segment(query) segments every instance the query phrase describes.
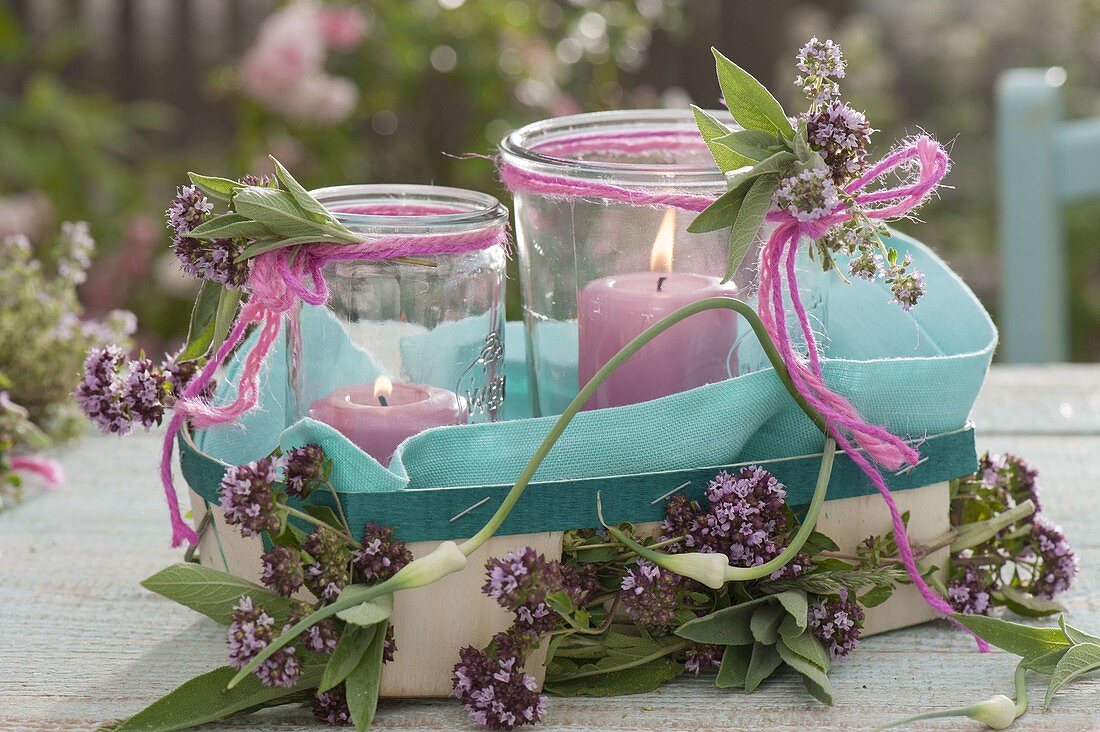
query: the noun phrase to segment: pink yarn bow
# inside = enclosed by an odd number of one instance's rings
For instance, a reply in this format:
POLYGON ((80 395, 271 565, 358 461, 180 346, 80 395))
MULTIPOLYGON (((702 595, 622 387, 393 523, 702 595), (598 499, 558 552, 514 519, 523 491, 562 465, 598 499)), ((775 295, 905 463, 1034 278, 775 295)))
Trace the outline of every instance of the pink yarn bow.
MULTIPOLYGON (((928 604, 941 613, 951 613, 954 609, 924 582, 917 566, 901 515, 880 470, 872 462, 894 471, 906 463, 914 465, 920 457, 917 450, 882 427, 868 424, 849 401, 829 388, 824 380, 815 337, 799 293, 795 265, 797 249, 801 238, 818 239, 832 227, 849 219, 849 212, 843 208, 816 220, 802 223, 786 210, 773 211, 767 215, 767 221, 778 224, 760 252, 759 281, 759 314, 765 328, 776 344, 797 391, 825 417, 829 434, 857 466, 865 473, 882 497, 890 512, 899 556, 911 580, 928 604), (806 348, 805 358, 795 352, 788 332, 783 293, 790 299, 806 348)), ((937 187, 949 168, 949 158, 939 143, 926 136, 921 136, 891 153, 845 189, 872 219, 883 220, 898 217, 917 207, 937 187), (914 182, 870 192, 864 190, 869 184, 901 166, 914 164, 918 172, 914 182)))
MULTIPOLYGON (((269 251, 254 257, 248 279, 249 297, 227 337, 197 376, 185 387, 177 401, 163 441, 160 472, 172 526, 172 547, 179 547, 184 541, 195 545, 200 538, 182 517, 172 475, 172 459, 176 438, 188 419, 196 429, 233 423, 257 405, 259 397, 259 374, 267 355, 280 332, 284 315, 299 302, 320 306, 328 301, 329 291, 322 269, 330 261, 368 260, 379 261, 402 257, 425 256, 474 251, 508 242, 507 228, 502 225, 469 233, 426 236, 390 236, 350 245, 306 245, 269 251), (226 404, 213 404, 204 395, 219 369, 244 338, 247 330, 253 324, 260 326, 256 341, 245 357, 234 400, 226 404)), ((384 211, 357 211, 385 215, 384 211)), ((417 213, 406 207, 405 214, 417 213)))

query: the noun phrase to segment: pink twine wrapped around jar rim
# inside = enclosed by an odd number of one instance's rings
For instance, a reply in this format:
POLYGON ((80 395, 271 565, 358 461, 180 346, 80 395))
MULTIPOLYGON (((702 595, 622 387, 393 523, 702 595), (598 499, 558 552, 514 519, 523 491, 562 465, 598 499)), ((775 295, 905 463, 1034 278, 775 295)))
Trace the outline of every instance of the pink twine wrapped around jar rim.
MULTIPOLYGON (((553 175, 535 172, 511 163, 504 157, 499 166, 499 175, 506 188, 513 192, 522 191, 534 193, 550 198, 592 198, 639 206, 666 206, 697 213, 702 211, 716 200, 717 196, 633 189, 605 182, 564 175, 553 175)), ((557 138, 533 145, 529 150, 540 155, 549 156, 550 161, 565 164, 582 162, 578 156, 591 151, 624 155, 638 155, 653 151, 668 152, 691 150, 706 151, 706 146, 699 134, 692 130, 651 130, 600 133, 585 133, 557 138)))
MULTIPOLYGON (((323 272, 326 263, 337 261, 382 261, 405 257, 428 257, 477 251, 498 245, 507 246, 510 241, 507 222, 500 223, 473 231, 449 234, 379 236, 354 244, 307 244, 260 253, 252 261, 246 288, 249 295, 226 339, 199 373, 186 386, 174 406, 162 446, 160 473, 172 525, 172 547, 185 543, 196 544, 200 538, 182 517, 172 475, 172 459, 177 436, 188 419, 195 428, 231 424, 255 407, 259 400, 259 372, 281 330, 283 316, 299 302, 321 306, 329 300, 329 290, 323 272), (215 404, 204 395, 219 369, 243 340, 248 327, 254 324, 261 325, 256 342, 245 357, 235 400, 226 404, 215 404)), ((412 222, 418 217, 465 213, 461 210, 442 206, 369 204, 344 207, 338 213, 407 218, 412 222)))

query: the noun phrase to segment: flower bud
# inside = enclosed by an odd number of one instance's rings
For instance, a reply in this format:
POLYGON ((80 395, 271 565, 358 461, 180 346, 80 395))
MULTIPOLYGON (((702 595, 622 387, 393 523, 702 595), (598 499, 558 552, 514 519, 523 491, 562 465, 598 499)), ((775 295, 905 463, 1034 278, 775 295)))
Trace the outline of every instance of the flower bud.
POLYGON ((728 560, 725 555, 716 553, 705 553, 697 552, 678 554, 666 554, 657 552, 644 555, 659 566, 674 573, 697 581, 712 589, 719 589, 723 587, 726 581, 726 571, 729 567, 728 560))
POLYGON ((1005 729, 1012 725, 1016 718, 1016 703, 1005 695, 995 695, 987 700, 973 706, 967 716, 972 719, 983 723, 993 729, 1005 729))
POLYGON ((450 574, 464 569, 467 564, 467 558, 453 541, 445 541, 429 554, 414 560, 397 573, 393 578, 395 590, 413 588, 428 585, 450 574))

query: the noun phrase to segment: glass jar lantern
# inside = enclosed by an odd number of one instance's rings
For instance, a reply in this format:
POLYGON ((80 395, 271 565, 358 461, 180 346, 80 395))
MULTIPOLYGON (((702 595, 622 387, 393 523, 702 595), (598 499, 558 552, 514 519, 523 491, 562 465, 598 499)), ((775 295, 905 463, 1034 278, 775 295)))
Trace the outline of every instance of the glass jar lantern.
MULTIPOLYGON (((502 243, 487 248, 461 253, 417 257, 417 262, 356 260, 328 262, 323 271, 331 294, 327 306, 302 305, 289 317, 287 327, 287 426, 307 416, 330 424, 385 465, 396 446, 406 437, 436 426, 493 421, 498 417, 504 396, 503 324, 506 253, 502 243)), ((325 188, 311 192, 344 226, 365 238, 465 235, 506 227, 509 211, 490 195, 452 188, 408 185, 356 185, 325 188)))
MULTIPOLYGON (((562 193, 513 184, 517 237, 528 344, 528 359, 539 414, 559 414, 594 373, 636 334, 685 304, 715 295, 748 298, 755 276, 756 253, 751 251, 731 282, 721 283, 727 265, 728 230, 694 234, 686 230, 696 213, 679 198, 714 199, 726 191, 725 181, 699 135, 692 114, 686 110, 640 110, 577 115, 538 122, 511 133, 502 143, 503 161, 520 175, 551 181, 562 193), (585 195, 584 191, 615 190, 614 196, 585 195), (631 198, 632 191, 648 195, 642 204, 631 198)), ((746 322, 729 310, 715 310, 698 314, 666 331, 623 364, 585 407, 594 408, 617 406, 651 399, 715 382, 768 365, 746 322)), ((724 111, 713 114, 733 127, 732 118, 724 111)))

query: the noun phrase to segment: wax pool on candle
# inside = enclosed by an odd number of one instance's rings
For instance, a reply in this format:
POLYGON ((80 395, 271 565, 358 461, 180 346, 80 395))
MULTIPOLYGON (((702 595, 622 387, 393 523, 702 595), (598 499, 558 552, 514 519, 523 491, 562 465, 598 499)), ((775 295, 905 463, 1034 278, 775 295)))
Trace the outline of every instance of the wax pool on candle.
POLYGON ((449 390, 421 384, 391 383, 384 375, 374 384, 357 384, 340 388, 313 403, 309 411, 310 417, 328 424, 337 429, 351 441, 384 465, 388 464, 397 446, 406 438, 434 427, 467 423, 468 413, 465 401, 449 390))
MULTIPOLYGON (((737 289, 731 284, 723 285, 718 277, 671 271, 675 221, 671 209, 665 216, 654 243, 650 271, 607 277, 589 283, 578 295, 579 358, 578 381, 581 388, 621 349, 650 326, 681 307, 703 299, 719 296, 734 297, 737 289)), ((696 314, 665 331, 622 364, 598 389, 586 405, 587 409, 612 407, 646 401, 726 379, 737 374, 736 352, 737 316, 730 310, 713 310, 696 314)))

